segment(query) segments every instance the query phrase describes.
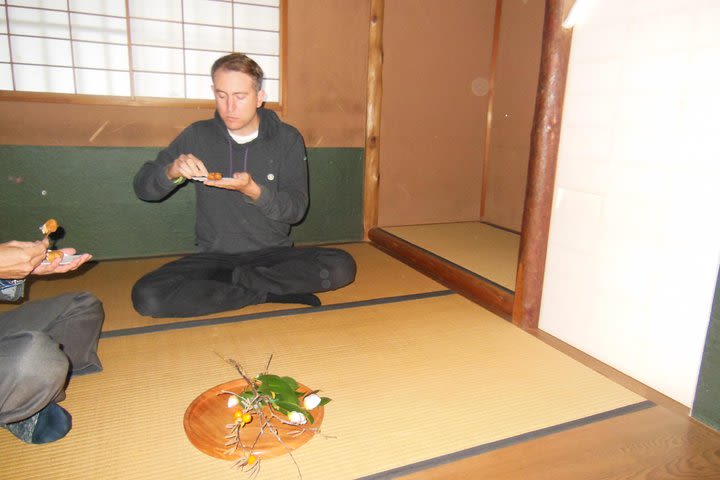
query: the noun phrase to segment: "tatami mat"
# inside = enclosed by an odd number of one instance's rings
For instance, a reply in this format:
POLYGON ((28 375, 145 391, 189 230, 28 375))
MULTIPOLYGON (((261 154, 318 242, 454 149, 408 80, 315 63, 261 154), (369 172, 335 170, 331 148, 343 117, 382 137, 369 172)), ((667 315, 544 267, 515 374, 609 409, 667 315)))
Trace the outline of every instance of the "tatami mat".
MULTIPOLYGON (((89 290, 103 302, 106 314, 103 332, 145 327, 184 321, 189 319, 151 318, 143 317, 134 311, 130 299, 130 293, 133 285, 140 277, 177 257, 173 257, 99 262, 81 273, 70 276, 36 277, 29 289, 31 299, 47 298, 66 292, 89 290)), ((355 243, 335 246, 349 252, 356 260, 358 268, 355 282, 339 290, 317 294, 325 306, 389 297, 446 290, 443 286, 384 253, 368 243, 355 243)), ((250 315, 305 307, 301 305, 281 304, 264 304, 249 306, 239 310, 206 316, 201 318, 215 318, 242 315, 250 315)), ((15 308, 15 305, 0 304, 0 312, 15 308)))
POLYGON ((508 289, 515 291, 517 263, 519 250, 520 235, 480 222, 451 223, 386 227, 381 228, 387 232, 428 251, 508 289))
MULTIPOLYGON (((102 339, 99 347, 105 371, 72 379, 64 406, 73 414, 74 427, 66 439, 41 447, 21 444, 8 433, 0 430, 0 478, 155 479, 230 479, 245 478, 227 462, 207 456, 191 446, 183 431, 183 413, 195 397, 210 387, 236 378, 235 371, 214 353, 239 360, 251 373, 261 372, 270 353, 274 354, 271 372, 290 376, 334 399, 326 407, 321 436, 317 436, 294 453, 304 479, 343 479, 367 476, 642 402, 641 398, 458 295, 445 296, 334 311, 313 311, 298 315, 102 339)), ((259 479, 298 479, 296 468, 287 456, 263 461, 259 479)))

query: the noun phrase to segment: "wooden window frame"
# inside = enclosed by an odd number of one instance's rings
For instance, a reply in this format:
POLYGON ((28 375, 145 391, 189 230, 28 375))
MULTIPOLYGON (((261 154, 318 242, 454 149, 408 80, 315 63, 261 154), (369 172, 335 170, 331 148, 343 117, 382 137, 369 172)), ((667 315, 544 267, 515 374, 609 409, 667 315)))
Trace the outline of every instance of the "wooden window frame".
MULTIPOLYGON (((215 102, 211 99, 193 99, 129 96, 117 96, 40 92, 0 90, 0 101, 31 102, 69 104, 146 107, 207 108, 214 108, 215 102)), ((264 107, 281 112, 284 108, 287 91, 287 0, 279 0, 279 81, 280 87, 279 98, 278 102, 265 102, 264 107)), ((132 64, 128 73, 132 75, 132 64)), ((127 48, 133 48, 129 44, 127 48)))

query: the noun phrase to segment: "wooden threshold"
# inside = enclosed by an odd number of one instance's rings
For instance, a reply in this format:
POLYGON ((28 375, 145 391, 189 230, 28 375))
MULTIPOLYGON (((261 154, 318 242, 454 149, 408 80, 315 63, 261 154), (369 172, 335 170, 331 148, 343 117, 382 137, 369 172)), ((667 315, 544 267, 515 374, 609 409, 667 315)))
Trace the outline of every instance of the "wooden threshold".
POLYGON ((491 281, 464 269, 432 253, 383 230, 379 227, 371 228, 368 234, 369 240, 379 248, 389 254, 478 304, 507 320, 511 320, 514 297, 513 292, 491 281))
POLYGON ((647 409, 616 417, 521 443, 411 474, 401 478, 409 480, 472 479, 512 480, 522 479, 554 480, 701 479, 720 479, 720 435, 687 417, 683 417, 660 406, 647 409))

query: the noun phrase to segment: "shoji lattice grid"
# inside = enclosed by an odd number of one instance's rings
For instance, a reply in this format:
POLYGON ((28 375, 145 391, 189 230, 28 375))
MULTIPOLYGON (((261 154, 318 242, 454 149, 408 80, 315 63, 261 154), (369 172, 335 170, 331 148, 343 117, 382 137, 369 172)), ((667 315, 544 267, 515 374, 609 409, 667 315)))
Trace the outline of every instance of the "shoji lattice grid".
POLYGON ((212 99, 209 71, 214 59, 232 51, 245 52, 261 65, 265 73, 264 87, 271 103, 280 101, 280 0, 250 0, 244 1, 204 0, 0 0, 0 90, 112 96, 212 99))

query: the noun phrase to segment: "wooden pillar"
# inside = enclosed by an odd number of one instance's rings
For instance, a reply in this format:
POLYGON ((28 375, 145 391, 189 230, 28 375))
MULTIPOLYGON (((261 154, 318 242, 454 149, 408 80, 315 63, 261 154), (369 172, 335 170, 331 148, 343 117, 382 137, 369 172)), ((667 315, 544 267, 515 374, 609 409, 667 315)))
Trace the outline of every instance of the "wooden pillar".
POLYGON ((523 328, 538 328, 551 213, 563 104, 571 37, 571 32, 561 26, 566 10, 564 0, 546 0, 540 71, 532 132, 525 201, 513 313, 513 323, 523 328))
POLYGON ((380 128, 381 118, 383 53, 382 36, 384 8, 384 0, 371 0, 369 34, 368 79, 367 84, 367 106, 365 152, 365 161, 363 207, 363 219, 364 237, 367 241, 369 230, 377 225, 378 221, 379 164, 380 150, 380 128))
POLYGON ((485 141, 482 167, 480 215, 481 220, 485 216, 488 185, 488 180, 492 135, 493 115, 495 91, 495 82, 497 70, 497 61, 499 50, 499 43, 503 0, 496 0, 494 24, 490 68, 488 98, 488 103, 486 119, 485 141))

